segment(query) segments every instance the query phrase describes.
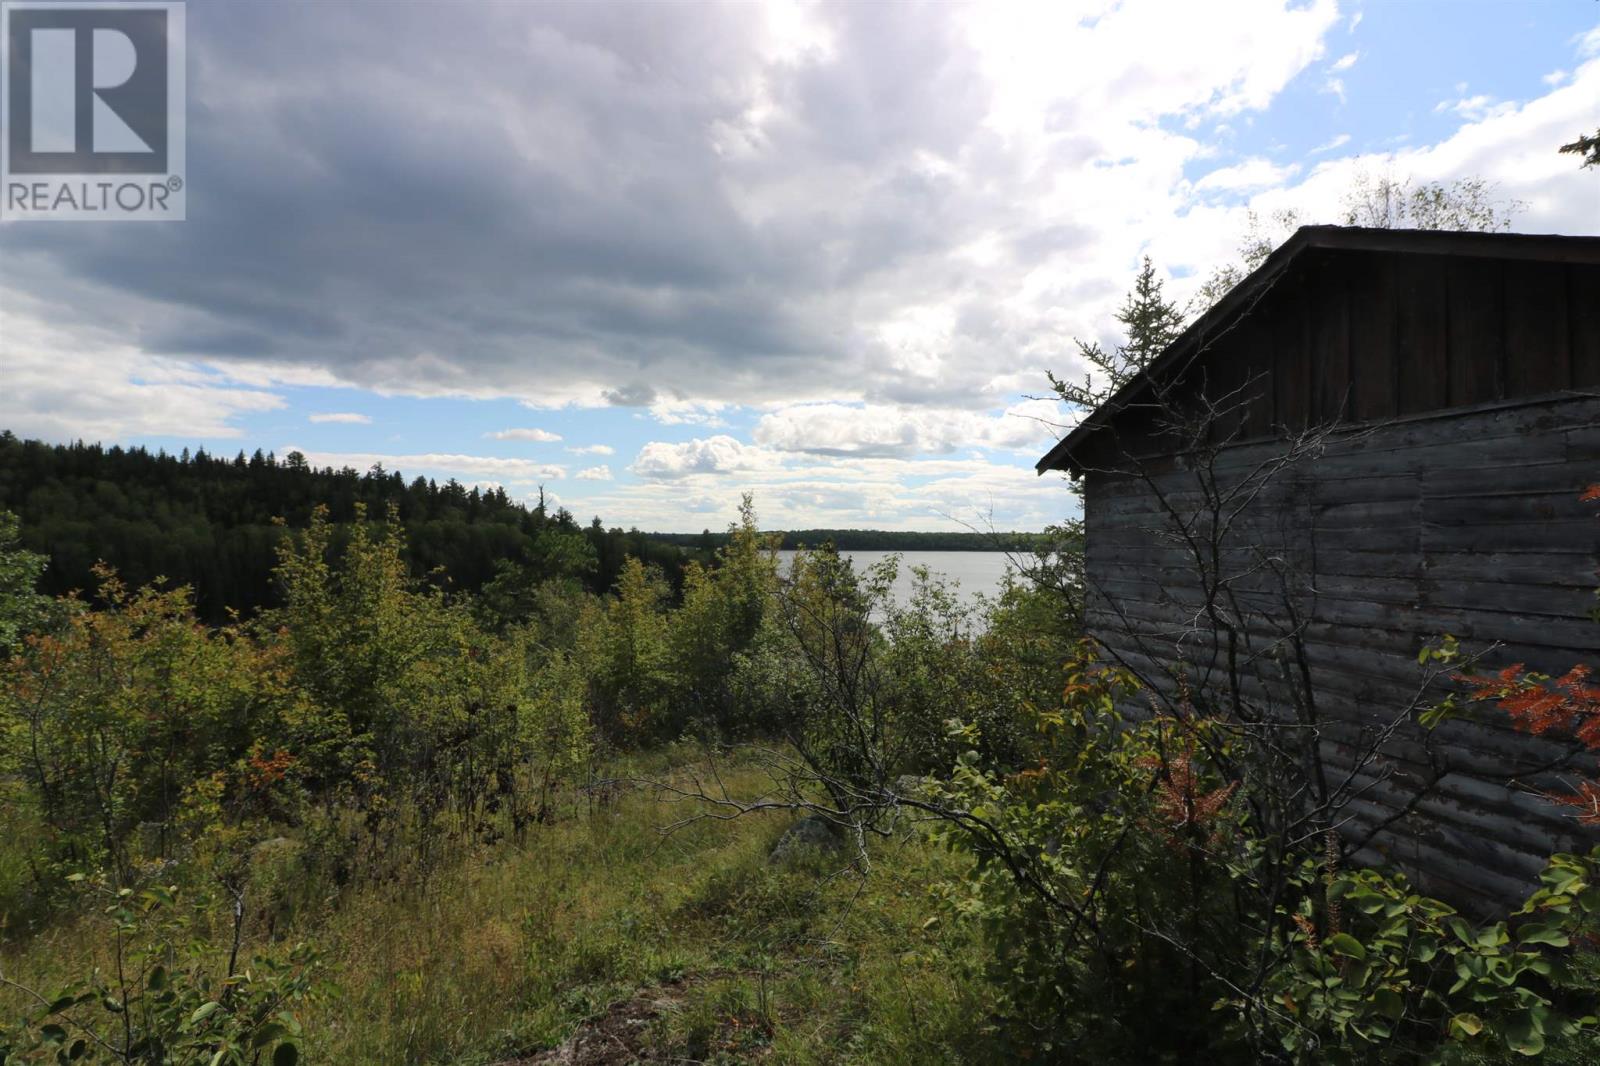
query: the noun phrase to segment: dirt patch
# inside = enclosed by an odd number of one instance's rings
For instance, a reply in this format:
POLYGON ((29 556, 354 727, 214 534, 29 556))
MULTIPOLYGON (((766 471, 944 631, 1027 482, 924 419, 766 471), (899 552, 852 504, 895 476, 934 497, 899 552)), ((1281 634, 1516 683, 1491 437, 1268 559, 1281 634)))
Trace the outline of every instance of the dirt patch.
POLYGON ((644 1037, 651 1024, 665 1011, 673 1008, 677 1001, 669 987, 640 993, 631 999, 612 1004, 598 1017, 580 1024, 571 1036, 557 1047, 501 1065, 506 1066, 623 1066, 627 1063, 657 1061, 655 1054, 645 1043, 644 1037))
MULTIPOLYGON (((654 1023, 663 1015, 679 1009, 696 980, 690 978, 638 991, 633 997, 611 1004, 600 1015, 579 1024, 573 1033, 557 1047, 498 1064, 502 1066, 625 1066, 635 1063, 685 1063, 684 1049, 667 1049, 649 1038, 654 1023)), ((742 1049, 741 1062, 762 1058, 767 1048, 742 1047, 741 1030, 750 1030, 752 1020, 730 1015, 721 1019, 715 1034, 708 1034, 710 1047, 722 1051, 742 1049)))

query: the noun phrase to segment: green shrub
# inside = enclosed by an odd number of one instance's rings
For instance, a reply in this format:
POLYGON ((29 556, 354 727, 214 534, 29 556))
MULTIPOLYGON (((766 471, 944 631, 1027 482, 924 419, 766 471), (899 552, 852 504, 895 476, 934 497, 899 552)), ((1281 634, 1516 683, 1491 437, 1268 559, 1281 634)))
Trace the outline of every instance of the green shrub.
POLYGON ((257 956, 247 968, 237 968, 237 948, 218 962, 213 948, 193 939, 173 888, 156 886, 139 891, 97 883, 89 891, 106 899, 99 911, 107 939, 108 961, 50 995, 17 985, 31 1002, 23 1017, 11 1025, 0 1019, 0 1064, 67 1062, 141 1064, 194 1063, 291 1066, 298 1061, 301 1025, 295 1010, 329 991, 318 975, 322 964, 314 949, 301 943, 281 957, 257 956))
POLYGON ((1129 679, 1084 657, 1070 674, 1061 708, 1036 715, 1039 762, 1025 771, 1006 774, 969 752, 935 797, 943 813, 933 832, 943 843, 976 859, 977 874, 944 888, 950 911, 983 926, 992 948, 990 976, 1000 991, 1016 1053, 1110 1061, 1229 1059, 1311 1063, 1480 1060, 1508 1054, 1533 1055, 1594 1025, 1594 986, 1572 977, 1568 947, 1593 935, 1600 910, 1600 850, 1592 857, 1556 856, 1518 922, 1473 923, 1445 904, 1414 893, 1398 875, 1331 865, 1321 839, 1284 849, 1255 826, 1250 782, 1229 775, 1240 765, 1238 733, 1199 716, 1121 720, 1116 706, 1133 691, 1129 679))
POLYGON ((681 606, 671 616, 669 639, 675 692, 674 718, 680 726, 697 725, 725 737, 746 735, 758 731, 772 732, 775 725, 752 711, 742 698, 744 691, 734 680, 740 657, 752 648, 770 615, 778 580, 777 539, 759 532, 751 498, 747 494, 742 501, 739 523, 731 528, 728 543, 718 550, 714 567, 704 568, 692 562, 685 572, 681 606))

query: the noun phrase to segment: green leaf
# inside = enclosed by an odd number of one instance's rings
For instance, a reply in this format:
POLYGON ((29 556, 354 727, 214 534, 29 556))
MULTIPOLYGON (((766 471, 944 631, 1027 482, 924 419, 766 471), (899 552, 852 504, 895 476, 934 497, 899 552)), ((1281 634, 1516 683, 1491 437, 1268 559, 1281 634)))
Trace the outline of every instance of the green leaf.
POLYGON ((263 1048, 273 1041, 289 1035, 287 1027, 278 1022, 268 1022, 260 1027, 251 1038, 251 1048, 256 1049, 263 1048))
POLYGON ((1398 1020, 1403 1016, 1405 1009, 1404 1001, 1400 994, 1391 988, 1380 988, 1372 996, 1375 1009, 1381 1014, 1393 1020, 1398 1020))
POLYGON ((194 1011, 189 1020, 190 1024, 194 1024, 204 1020, 219 1009, 221 1005, 219 1001, 209 1001, 198 1008, 194 1011))
POLYGON ((1530 1057, 1540 1055, 1546 1047, 1541 1025, 1533 1013, 1529 1011, 1518 1014, 1505 1026, 1505 1037, 1508 1046, 1519 1054, 1530 1057))
POLYGON ((285 1042, 278 1045, 272 1055, 272 1066, 296 1066, 299 1059, 298 1050, 295 1044, 289 1042, 285 1042))
POLYGON ((1466 1039, 1477 1035, 1482 1031, 1483 1025, 1482 1021, 1476 1014, 1468 1013, 1459 1013, 1452 1017, 1449 1024, 1451 1035, 1457 1039, 1466 1039))
POLYGON ((1364 960, 1367 955, 1366 948, 1355 938, 1347 933, 1337 933, 1327 939, 1326 944, 1327 949, 1335 954, 1360 960, 1364 960))
POLYGON ((1557 922, 1539 924, 1532 923, 1525 925, 1518 930, 1518 939, 1522 944, 1543 944, 1555 947, 1567 947, 1570 943, 1570 939, 1557 922))
POLYGON ((1505 922, 1496 922, 1480 930, 1477 937, 1477 945, 1486 949, 1493 949, 1509 943, 1510 937, 1505 922))
POLYGON ((1453 702, 1447 700, 1423 709, 1418 716, 1419 723, 1425 730, 1432 730, 1456 715, 1458 709, 1453 702))

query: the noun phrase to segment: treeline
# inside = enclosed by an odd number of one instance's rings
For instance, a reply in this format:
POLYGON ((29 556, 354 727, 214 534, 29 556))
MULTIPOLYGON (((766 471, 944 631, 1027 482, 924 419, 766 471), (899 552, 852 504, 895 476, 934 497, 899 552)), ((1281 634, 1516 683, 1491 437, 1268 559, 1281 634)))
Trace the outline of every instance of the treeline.
POLYGON ((305 529, 315 506, 323 505, 342 539, 360 507, 374 520, 395 510, 406 535, 406 562, 413 577, 434 576, 454 590, 481 591, 499 581, 501 596, 550 578, 572 577, 596 593, 612 587, 630 555, 657 566, 676 591, 690 553, 632 530, 605 527, 598 517, 584 527, 566 509, 523 505, 497 487, 486 490, 374 468, 364 471, 312 467, 298 451, 281 458, 261 451, 227 457, 185 450, 181 454, 81 443, 60 446, 22 438, 0 431, 0 507, 21 519, 23 546, 48 559, 40 590, 53 596, 97 587, 92 568, 103 560, 135 588, 161 577, 193 589, 197 614, 208 623, 222 623, 233 608, 248 618, 281 602, 273 574, 283 529, 305 529))
MULTIPOLYGON (((784 551, 830 544, 840 551, 987 551, 1032 552, 1051 547, 1056 538, 1048 534, 1015 531, 1004 532, 900 531, 860 529, 807 529, 775 532, 784 551)), ((713 551, 726 545, 729 534, 706 530, 701 533, 646 533, 649 540, 704 551, 713 551)))

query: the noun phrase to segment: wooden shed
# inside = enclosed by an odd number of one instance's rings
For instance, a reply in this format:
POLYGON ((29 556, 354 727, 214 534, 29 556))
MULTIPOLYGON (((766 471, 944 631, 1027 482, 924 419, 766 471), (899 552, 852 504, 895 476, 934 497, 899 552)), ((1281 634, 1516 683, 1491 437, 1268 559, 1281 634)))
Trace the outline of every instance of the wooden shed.
MULTIPOLYGON (((1386 710, 1417 699, 1419 649, 1446 632, 1496 666, 1519 662, 1553 674, 1600 659, 1600 624, 1593 620, 1600 523, 1579 493, 1600 478, 1600 238, 1303 227, 1110 400, 1041 458, 1037 469, 1068 471, 1083 484, 1089 629, 1107 652, 1156 687, 1220 678, 1227 648, 1202 606, 1224 588, 1252 653, 1243 683, 1269 701, 1286 676, 1282 635, 1293 631, 1318 708, 1320 741, 1331 762, 1350 761, 1386 710), (1197 564, 1196 540, 1209 537, 1214 573, 1197 564)), ((1352 792, 1347 836, 1360 836, 1366 859, 1397 860, 1432 892, 1500 903, 1520 898, 1550 852, 1577 844, 1575 823, 1536 793, 1560 783, 1539 770, 1557 747, 1489 722, 1451 721, 1430 735, 1411 727, 1385 739, 1383 758, 1352 792)))

